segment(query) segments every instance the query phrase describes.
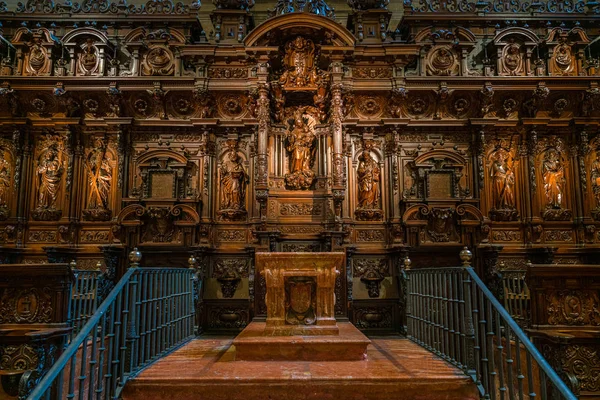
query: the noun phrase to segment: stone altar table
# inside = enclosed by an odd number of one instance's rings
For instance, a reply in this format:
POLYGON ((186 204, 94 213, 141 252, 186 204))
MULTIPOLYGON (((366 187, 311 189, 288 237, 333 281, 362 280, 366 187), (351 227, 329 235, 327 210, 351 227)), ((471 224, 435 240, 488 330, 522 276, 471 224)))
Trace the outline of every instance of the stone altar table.
POLYGON ((265 322, 253 322, 232 342, 236 349, 236 360, 289 360, 322 361, 363 360, 366 356, 366 348, 371 341, 350 323, 337 323, 334 313, 335 298, 334 291, 336 278, 345 260, 345 253, 256 253, 256 271, 265 277, 267 317, 265 322))

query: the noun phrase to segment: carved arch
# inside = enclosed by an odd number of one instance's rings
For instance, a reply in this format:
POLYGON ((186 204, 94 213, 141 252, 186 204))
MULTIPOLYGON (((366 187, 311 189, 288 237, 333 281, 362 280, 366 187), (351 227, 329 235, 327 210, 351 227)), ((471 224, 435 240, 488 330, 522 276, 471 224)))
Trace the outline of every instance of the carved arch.
POLYGON ((512 27, 504 30, 500 32, 495 36, 494 41, 495 44, 504 44, 504 41, 510 36, 520 36, 526 43, 535 44, 539 43, 539 39, 535 33, 528 29, 520 27, 512 27))
MULTIPOLYGON (((134 29, 130 32, 124 37, 124 43, 136 42, 146 38, 152 32, 148 32, 144 27, 139 27, 134 29)), ((179 31, 175 29, 170 29, 164 33, 170 35, 170 39, 167 40, 170 42, 185 43, 185 36, 179 31)))
POLYGON ((107 36, 101 31, 97 29, 88 27, 81 27, 83 28, 78 28, 71 31, 65 35, 62 39, 63 43, 66 44, 78 41, 79 37, 84 36, 91 36, 95 38, 99 41, 104 44, 110 45, 111 44, 107 36))
POLYGON ((351 32, 330 18, 306 13, 290 13, 271 18, 266 21, 257 27, 248 34, 244 41, 245 47, 259 46, 268 42, 267 34, 272 31, 277 30, 288 30, 294 28, 308 28, 317 31, 327 30, 335 35, 332 40, 334 45, 341 46, 354 46, 355 42, 355 37, 351 32))
POLYGON ((436 150, 429 152, 425 153, 415 158, 414 163, 418 165, 419 164, 423 163, 432 158, 447 158, 457 163, 462 164, 466 164, 466 159, 462 156, 454 152, 446 150, 436 150))
MULTIPOLYGON (((477 41, 476 36, 469 30, 463 27, 458 27, 452 31, 448 31, 449 34, 460 40, 473 43, 477 41)), ((431 41, 433 41, 432 36, 435 32, 434 31, 434 26, 429 26, 419 31, 415 37, 415 43, 421 43, 431 41)), ((439 38, 441 39, 435 41, 444 41, 444 38, 439 38)))
POLYGON ((149 161, 154 158, 171 158, 181 163, 188 164, 188 159, 182 154, 177 153, 170 150, 155 150, 144 154, 137 159, 136 162, 137 164, 141 164, 149 161))

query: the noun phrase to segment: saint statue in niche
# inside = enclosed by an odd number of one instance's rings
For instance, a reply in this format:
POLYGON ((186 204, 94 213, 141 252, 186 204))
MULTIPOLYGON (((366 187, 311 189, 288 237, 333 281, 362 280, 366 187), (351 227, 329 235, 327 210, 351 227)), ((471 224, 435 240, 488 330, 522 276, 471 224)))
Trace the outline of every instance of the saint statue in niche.
POLYGON ((314 64, 315 58, 315 46, 312 41, 301 36, 297 36, 294 40, 289 41, 285 46, 285 53, 284 60, 285 70, 278 81, 285 87, 303 87, 316 85, 319 79, 319 75, 314 64))
POLYGON ((90 188, 88 199, 87 208, 84 212, 84 216, 89 220, 102 221, 109 220, 111 216, 109 208, 110 193, 113 173, 113 169, 108 158, 106 141, 102 139, 97 139, 94 148, 89 154, 85 164, 90 188))
POLYGON ((516 203, 514 185, 515 187, 514 160, 509 164, 511 156, 510 152, 500 146, 491 156, 490 176, 492 180, 492 198, 493 204, 490 213, 491 219, 497 221, 509 221, 516 220, 518 217, 515 207, 516 203))
POLYGON ((314 119, 304 112, 306 108, 299 108, 294 115, 294 120, 286 139, 286 149, 289 153, 290 157, 290 162, 289 173, 285 175, 285 182, 289 189, 298 190, 305 190, 311 187, 315 179, 315 173, 312 169, 315 157, 316 143, 316 135, 314 134, 312 125, 315 123, 314 119))
POLYGON ((248 178, 243 166, 242 161, 237 151, 237 141, 228 141, 229 150, 227 156, 228 159, 224 161, 220 171, 221 178, 220 181, 220 209, 218 214, 221 218, 233 220, 246 217, 245 202, 246 185, 248 178))
POLYGON ((544 185, 544 189, 546 200, 546 208, 557 209, 562 209, 564 198, 564 190, 566 181, 564 175, 564 169, 560 160, 560 155, 556 149, 549 149, 546 153, 542 165, 542 169, 544 185))
POLYGON ((590 170, 590 175, 594 197, 596 202, 596 209, 600 211, 600 150, 596 150, 596 159, 592 162, 590 170))
POLYGON ((494 153, 491 168, 491 175, 493 183, 492 189, 493 187, 494 209, 511 209, 515 207, 515 195, 514 190, 515 178, 513 169, 509 164, 510 153, 501 148, 494 153))
POLYGON ((62 214, 61 210, 56 210, 56 203, 62 177, 64 173, 64 169, 58 148, 55 145, 48 148, 44 154, 40 157, 40 161, 36 171, 38 176, 37 207, 32 214, 33 218, 37 220, 58 220, 62 214))
POLYGON ((370 150, 373 144, 368 142, 365 145, 365 149, 359 158, 359 163, 357 171, 358 197, 358 207, 355 213, 358 220, 375 220, 383 217, 379 201, 381 170, 376 160, 371 155, 370 150))
POLYGON ((3 157, 0 161, 0 207, 5 207, 8 202, 9 193, 11 185, 11 177, 10 179, 11 170, 10 165, 7 160, 3 157))

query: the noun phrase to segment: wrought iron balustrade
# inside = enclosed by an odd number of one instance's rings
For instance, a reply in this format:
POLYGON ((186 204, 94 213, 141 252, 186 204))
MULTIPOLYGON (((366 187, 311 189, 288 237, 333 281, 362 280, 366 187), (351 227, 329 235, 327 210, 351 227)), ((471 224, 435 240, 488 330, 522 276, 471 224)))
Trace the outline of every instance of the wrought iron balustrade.
MULTIPOLYGON (((118 399, 126 382, 144 367, 186 342, 194 336, 196 275, 194 268, 138 268, 141 254, 135 250, 130 255, 131 266, 79 331, 57 361, 44 377, 31 376, 27 382, 30 389, 23 388, 21 396, 30 391, 27 400, 47 399, 118 399)), ((77 307, 85 308, 84 302, 80 302, 77 307)))
POLYGON ((89 319, 96 311, 99 299, 99 288, 100 280, 103 278, 101 270, 82 270, 74 269, 77 265, 72 262, 71 264, 75 279, 72 286, 69 307, 69 321, 71 322, 73 330, 71 332, 70 340, 77 334, 89 319))
POLYGON ((479 387, 482 399, 561 399, 576 400, 575 396, 543 357, 518 324, 485 285, 470 266, 471 254, 466 248, 461 253, 463 267, 439 268, 428 268, 405 271, 407 302, 407 332, 410 339, 463 370, 479 387))
POLYGON ((503 299, 502 299, 504 307, 521 328, 525 329, 529 327, 530 323, 530 316, 531 312, 530 305, 530 294, 529 289, 525 281, 526 270, 506 270, 502 272, 503 299))

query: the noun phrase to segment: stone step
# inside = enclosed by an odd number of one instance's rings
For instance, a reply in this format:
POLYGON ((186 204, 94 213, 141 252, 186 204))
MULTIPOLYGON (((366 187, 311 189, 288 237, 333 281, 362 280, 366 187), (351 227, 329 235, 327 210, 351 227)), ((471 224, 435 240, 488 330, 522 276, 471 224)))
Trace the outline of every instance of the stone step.
POLYGON ((376 400, 393 399, 420 400, 479 399, 478 391, 472 381, 459 370, 417 345, 401 337, 388 337, 372 338, 367 350, 367 360, 358 361, 236 361, 236 351, 232 338, 206 336, 192 341, 180 349, 153 364, 126 385, 122 396, 123 400, 154 400, 175 399, 198 400, 264 400, 275 399, 298 400, 376 400))

